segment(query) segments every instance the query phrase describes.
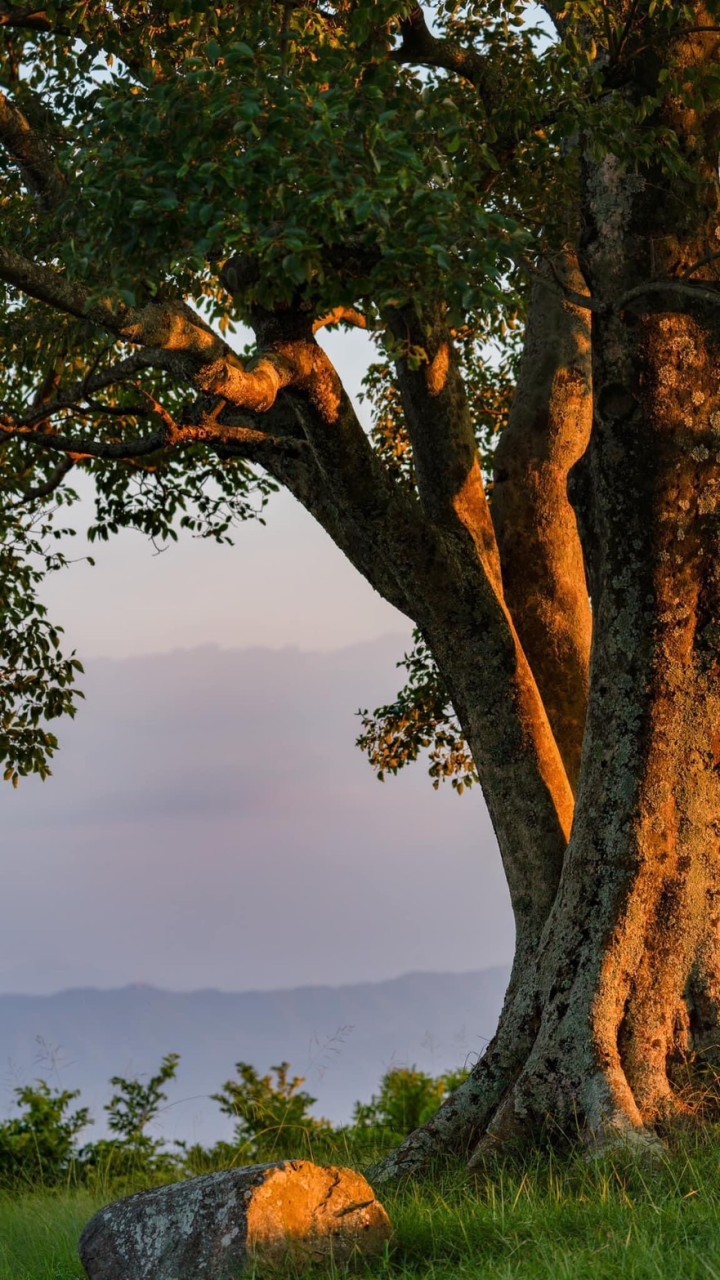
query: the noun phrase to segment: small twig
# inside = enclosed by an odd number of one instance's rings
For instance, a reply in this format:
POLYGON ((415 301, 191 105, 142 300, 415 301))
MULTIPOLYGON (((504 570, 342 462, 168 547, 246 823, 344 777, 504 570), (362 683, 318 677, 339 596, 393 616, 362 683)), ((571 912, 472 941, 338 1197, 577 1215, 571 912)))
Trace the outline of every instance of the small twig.
POLYGON ((166 441, 169 445, 175 442, 180 438, 181 429, 175 420, 166 408, 149 392, 140 386, 135 386, 135 388, 142 397, 147 401, 153 414, 158 417, 165 427, 166 437, 166 441))
MULTIPOLYGON (((22 423, 26 426, 33 426, 64 409, 72 409, 81 413, 80 404, 83 400, 98 410, 113 415, 116 411, 116 407, 94 402, 91 393, 105 389, 116 383, 128 381, 132 375, 157 364, 162 367, 162 353, 149 349, 136 352, 104 372, 94 375, 89 371, 83 380, 59 395, 52 401, 41 404, 36 413, 29 416, 22 423)), ((132 416, 144 411, 138 407, 132 406, 128 408, 120 407, 118 411, 132 416)), ((100 358, 93 364, 96 368, 100 358)))

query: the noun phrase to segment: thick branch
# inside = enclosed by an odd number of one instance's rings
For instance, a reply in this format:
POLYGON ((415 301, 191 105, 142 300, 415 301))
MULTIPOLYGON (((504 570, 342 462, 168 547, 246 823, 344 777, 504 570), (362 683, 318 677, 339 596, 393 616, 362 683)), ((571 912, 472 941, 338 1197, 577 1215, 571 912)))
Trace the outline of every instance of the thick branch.
POLYGON ((313 322, 313 332, 317 332, 322 329, 342 324, 367 330, 370 326, 367 317, 355 308, 351 307, 338 306, 330 312, 313 322))
MULTIPOLYGON (((571 782, 577 784, 587 702, 591 613, 576 519, 567 494, 568 474, 587 447, 592 419, 590 315, 538 280, 532 295, 519 380, 509 422, 495 453, 492 514, 500 552, 505 597, 536 679, 571 782)), ((574 254, 569 253, 553 267, 573 294, 585 288, 574 254)))
MULTIPOLYGON (((84 286, 74 283, 54 269, 31 261, 5 246, 0 246, 0 277, 24 293, 63 312, 89 321, 130 343, 163 351, 163 366, 171 368, 203 392, 253 412, 265 412, 273 406, 280 392, 292 386, 331 402, 339 399, 339 384, 320 348, 312 341, 278 341, 274 331, 256 359, 246 365, 187 304, 180 300, 151 304, 140 310, 128 307, 121 299, 94 296, 84 286)), ((155 355, 152 363, 159 363, 159 356, 155 355)))
POLYGON ((472 538, 485 571, 497 588, 500 583, 500 568, 496 542, 486 498, 475 436, 463 381, 450 335, 440 313, 421 317, 411 306, 390 314, 389 319, 396 340, 403 346, 425 352, 426 362, 414 369, 406 357, 397 361, 398 379, 409 436, 411 441, 418 487, 422 503, 433 523, 457 533, 463 532, 472 538))
POLYGON ((490 60, 471 48, 465 48, 453 40, 434 36, 428 27, 422 8, 418 5, 400 25, 401 43, 392 55, 394 60, 402 64, 416 64, 443 69, 455 73, 468 81, 483 95, 492 88, 496 88, 497 75, 493 70, 490 60))
POLYGON ((237 359, 230 349, 193 310, 180 300, 150 305, 140 310, 131 308, 120 299, 94 296, 86 287, 75 283, 53 268, 33 262, 6 246, 0 246, 0 277, 21 292, 42 302, 63 313, 86 320, 131 343, 159 348, 191 357, 208 365, 224 359, 237 359))
POLYGON ((63 176, 57 164, 52 150, 38 132, 34 130, 24 113, 10 101, 4 93, 0 92, 0 142, 18 166, 28 189, 49 205, 55 203, 61 194, 64 184, 63 176))
POLYGON ((426 353, 427 362, 413 369, 405 357, 398 362, 398 380, 412 447, 421 500, 431 522, 450 541, 457 567, 446 584, 438 584, 435 603, 420 626, 435 656, 473 754, 499 842, 512 897, 521 952, 536 941, 553 900, 572 819, 573 801, 568 779, 540 695, 503 594, 499 557, 463 382, 451 341, 439 314, 426 321, 408 308, 393 323, 395 334, 426 353), (551 819, 547 811, 548 801, 555 811, 551 819))

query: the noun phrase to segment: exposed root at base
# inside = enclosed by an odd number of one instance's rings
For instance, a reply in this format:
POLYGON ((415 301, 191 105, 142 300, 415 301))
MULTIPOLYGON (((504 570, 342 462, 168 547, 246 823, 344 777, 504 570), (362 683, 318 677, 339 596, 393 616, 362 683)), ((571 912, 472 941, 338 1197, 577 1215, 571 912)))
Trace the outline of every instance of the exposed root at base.
POLYGON ((587 1144, 586 1159, 592 1160, 615 1154, 624 1154, 635 1157, 660 1157, 666 1153, 666 1145, 654 1130, 647 1127, 638 1128, 634 1126, 614 1127, 609 1126, 599 1133, 593 1134, 587 1144))

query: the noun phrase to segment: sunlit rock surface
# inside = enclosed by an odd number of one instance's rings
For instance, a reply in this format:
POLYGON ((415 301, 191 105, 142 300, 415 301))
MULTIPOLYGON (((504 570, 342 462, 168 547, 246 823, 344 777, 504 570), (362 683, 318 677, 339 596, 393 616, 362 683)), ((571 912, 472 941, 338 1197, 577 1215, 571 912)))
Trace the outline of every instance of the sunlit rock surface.
POLYGON ((89 1280, 214 1280, 232 1280, 253 1259, 269 1269, 282 1266, 291 1257, 295 1263, 327 1260, 345 1262, 356 1253, 371 1255, 381 1251, 391 1232, 389 1217, 364 1178, 351 1170, 317 1166, 303 1160, 236 1169, 206 1176, 132 1196, 103 1208, 89 1223, 80 1241, 80 1256, 89 1280))

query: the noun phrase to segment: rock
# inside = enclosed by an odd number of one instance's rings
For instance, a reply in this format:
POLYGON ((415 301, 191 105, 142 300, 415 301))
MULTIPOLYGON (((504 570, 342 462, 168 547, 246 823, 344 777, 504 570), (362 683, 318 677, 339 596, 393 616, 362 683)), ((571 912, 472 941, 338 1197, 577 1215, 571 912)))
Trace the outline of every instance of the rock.
POLYGON ((306 1161, 291 1161, 219 1172, 135 1195, 105 1207, 88 1224, 79 1243, 80 1256, 89 1280, 234 1280, 252 1260, 272 1271, 290 1258, 297 1263, 325 1260, 349 1261, 354 1254, 371 1255, 381 1251, 391 1232, 390 1220, 365 1179, 352 1170, 318 1166, 306 1161))

